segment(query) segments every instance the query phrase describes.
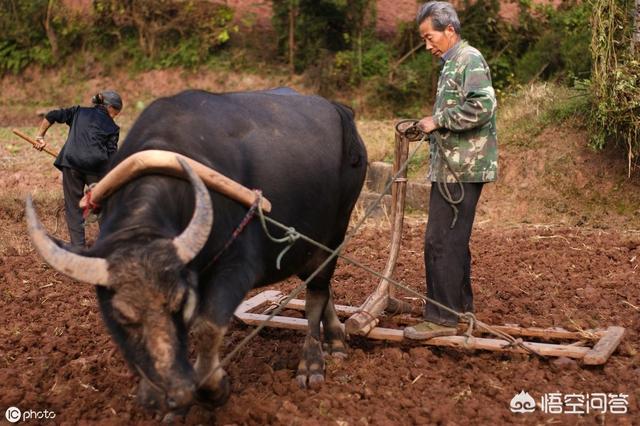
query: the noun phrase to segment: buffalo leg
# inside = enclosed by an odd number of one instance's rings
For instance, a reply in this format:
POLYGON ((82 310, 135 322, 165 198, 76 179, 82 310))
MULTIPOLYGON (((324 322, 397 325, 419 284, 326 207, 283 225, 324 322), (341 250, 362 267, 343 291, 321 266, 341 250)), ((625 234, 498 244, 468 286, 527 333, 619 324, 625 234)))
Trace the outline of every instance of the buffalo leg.
POLYGON ((305 305, 305 309, 308 322, 308 332, 303 347, 303 354, 298 366, 297 377, 298 384, 303 388, 309 387, 314 388, 321 386, 324 380, 324 363, 320 332, 320 324, 324 309, 324 305, 327 300, 323 292, 307 288, 307 292, 305 305))
POLYGON ((199 322, 194 333, 195 346, 198 358, 194 367, 200 383, 199 396, 215 405, 222 405, 229 396, 230 388, 230 381, 228 375, 220 366, 220 352, 228 324, 231 319, 236 308, 240 303, 256 278, 250 272, 256 269, 248 262, 236 263, 227 261, 226 267, 217 269, 215 274, 208 279, 200 299, 208 302, 202 304, 199 313, 199 322))
POLYGON ((321 332, 320 325, 322 321, 326 327, 325 334, 332 348, 340 346, 335 343, 342 335, 339 322, 333 306, 326 308, 332 302, 330 290, 330 279, 336 266, 336 260, 333 260, 313 279, 308 283, 305 304, 305 308, 308 324, 308 332, 303 347, 303 354, 298 366, 297 377, 298 384, 302 387, 318 388, 324 381, 324 370, 325 366, 321 340, 321 332))
POLYGON ((160 392, 156 389, 148 382, 146 378, 142 377, 140 380, 136 394, 138 403, 150 410, 160 410, 165 408, 164 403, 165 397, 164 393, 160 392))
POLYGON ((199 398, 216 406, 224 404, 229 396, 230 386, 228 375, 220 365, 220 359, 219 354, 226 328, 218 326, 206 320, 202 320, 197 325, 194 331, 194 342, 197 355, 197 359, 194 367, 199 385, 198 392, 199 398))
POLYGON ((343 329, 336 312, 331 292, 330 290, 329 298, 325 306, 322 320, 324 335, 324 340, 327 353, 337 358, 347 358, 347 349, 345 341, 345 337, 343 329))

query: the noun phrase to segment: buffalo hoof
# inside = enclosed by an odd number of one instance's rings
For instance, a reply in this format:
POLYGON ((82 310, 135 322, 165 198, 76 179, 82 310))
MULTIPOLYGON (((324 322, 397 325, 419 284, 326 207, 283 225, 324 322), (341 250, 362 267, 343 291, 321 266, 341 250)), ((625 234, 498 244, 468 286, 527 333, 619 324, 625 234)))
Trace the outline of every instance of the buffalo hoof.
POLYGON ((164 395, 149 384, 146 379, 141 379, 138 388, 136 397, 139 404, 148 409, 153 410, 164 410, 164 395))
POLYGON ((318 390, 323 386, 325 379, 323 374, 312 374, 308 376, 304 375, 298 374, 296 380, 298 384, 301 389, 307 389, 318 390))
POLYGON ((162 418, 162 424, 169 424, 184 423, 188 414, 189 410, 188 408, 183 408, 181 409, 172 411, 165 414, 162 418))
POLYGON ((300 387, 303 388, 317 389, 321 387, 324 381, 324 368, 325 366, 323 352, 321 343, 315 338, 311 336, 307 336, 303 348, 303 356, 299 363, 297 372, 296 379, 300 387))
POLYGON ((324 344, 323 348, 325 356, 330 356, 337 360, 342 360, 348 358, 346 344, 341 340, 337 339, 335 340, 324 344))
POLYGON ((231 388, 229 376, 225 374, 214 389, 207 386, 204 386, 198 389, 198 398, 203 404, 215 407, 223 406, 227 401, 230 395, 231 388))

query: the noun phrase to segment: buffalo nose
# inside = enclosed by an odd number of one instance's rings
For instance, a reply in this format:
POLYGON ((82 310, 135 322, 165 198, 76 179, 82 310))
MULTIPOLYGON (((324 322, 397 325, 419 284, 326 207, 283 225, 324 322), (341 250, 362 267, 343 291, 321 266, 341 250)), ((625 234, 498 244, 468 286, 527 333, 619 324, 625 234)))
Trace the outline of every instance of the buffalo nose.
POLYGON ((196 389, 194 384, 186 386, 179 387, 168 392, 166 401, 167 405, 170 409, 175 409, 183 407, 190 405, 193 401, 195 394, 196 389))

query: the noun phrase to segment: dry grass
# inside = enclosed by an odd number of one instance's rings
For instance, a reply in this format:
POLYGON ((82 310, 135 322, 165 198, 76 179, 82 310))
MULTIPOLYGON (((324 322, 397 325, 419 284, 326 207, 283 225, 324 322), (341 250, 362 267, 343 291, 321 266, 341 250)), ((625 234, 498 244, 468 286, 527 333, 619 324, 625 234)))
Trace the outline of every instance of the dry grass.
POLYGON ((395 134, 394 125, 396 120, 358 120, 357 124, 359 132, 367 147, 369 161, 385 161, 393 158, 395 134))
POLYGON ((560 122, 571 117, 585 99, 582 93, 568 88, 550 83, 534 83, 511 93, 503 98, 499 104, 497 125, 498 129, 499 144, 503 146, 510 145, 524 147, 533 147, 536 136, 540 135, 547 126, 560 122))
POLYGON ((640 63, 639 56, 629 49, 633 33, 628 29, 633 27, 631 10, 633 3, 616 0, 596 0, 594 4, 594 13, 592 19, 593 26, 591 48, 594 63, 590 87, 592 91, 593 105, 591 113, 592 145, 599 149, 614 141, 619 145, 623 146, 628 158, 628 174, 631 178, 632 171, 639 165, 640 151, 640 63))
MULTIPOLYGON (((26 231, 26 224, 24 215, 25 203, 24 194, 16 191, 3 191, 0 196, 0 223, 3 228, 0 244, 0 255, 4 256, 11 255, 23 255, 33 250, 26 231)), ((66 226, 64 221, 62 190, 40 190, 34 196, 34 203, 40 219, 51 235, 61 238, 66 238, 66 226)))

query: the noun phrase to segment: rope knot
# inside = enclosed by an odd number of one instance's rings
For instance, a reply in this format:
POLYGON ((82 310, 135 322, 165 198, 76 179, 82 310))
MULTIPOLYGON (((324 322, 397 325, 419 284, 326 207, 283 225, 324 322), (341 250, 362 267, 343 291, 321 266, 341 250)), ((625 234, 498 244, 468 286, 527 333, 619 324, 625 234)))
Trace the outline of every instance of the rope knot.
POLYGON ((524 347, 526 350, 527 348, 528 347, 524 346, 524 342, 522 338, 515 338, 514 340, 507 343, 501 346, 502 349, 514 349, 517 347, 524 347))
POLYGON ((96 215, 100 213, 101 207, 99 204, 92 201, 92 190, 96 184, 90 184, 85 192, 86 200, 87 202, 85 206, 82 210, 82 215, 83 219, 87 219, 90 214, 96 214, 96 215))
POLYGON ((261 200, 262 194, 260 191, 256 191, 258 201, 258 213, 264 232, 268 239, 275 243, 280 244, 286 243, 288 245, 278 254, 276 261, 276 267, 279 271, 281 268, 281 261, 283 257, 302 236, 294 227, 283 227, 285 234, 283 237, 279 238, 273 236, 269 231, 266 224, 266 219, 261 207, 261 200))
POLYGON ((290 228, 287 228, 285 233, 285 237, 284 237, 289 244, 292 244, 296 242, 301 237, 299 232, 293 227, 288 227, 290 228))
POLYGON ((476 326, 477 322, 477 320, 475 316, 472 312, 467 312, 459 314, 459 319, 467 320, 468 324, 467 330, 462 334, 465 336, 465 345, 467 345, 470 338, 473 337, 472 334, 476 326))

